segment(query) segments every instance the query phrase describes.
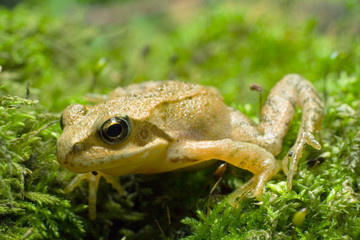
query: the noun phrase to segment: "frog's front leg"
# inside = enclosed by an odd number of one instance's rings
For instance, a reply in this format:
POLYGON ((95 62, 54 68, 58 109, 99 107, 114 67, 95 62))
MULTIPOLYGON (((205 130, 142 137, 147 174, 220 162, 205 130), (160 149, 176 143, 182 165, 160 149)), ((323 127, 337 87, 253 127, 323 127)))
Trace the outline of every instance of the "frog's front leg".
POLYGON ((207 160, 214 159, 222 160, 240 168, 248 170, 255 175, 244 185, 229 196, 229 202, 233 205, 251 190, 254 189, 254 196, 257 197, 261 194, 265 184, 271 178, 279 171, 280 167, 272 154, 265 149, 254 144, 230 140, 231 139, 222 139, 224 140, 208 141, 182 141, 171 144, 168 149, 167 157, 167 161, 176 163, 181 162, 185 164, 188 162, 194 164, 202 162, 207 160))
POLYGON ((97 191, 100 179, 102 177, 116 189, 118 193, 122 195, 123 194, 123 190, 121 186, 116 179, 112 176, 105 174, 101 172, 91 172, 83 174, 79 174, 75 177, 72 180, 66 187, 65 189, 65 193, 68 193, 72 191, 79 185, 82 180, 87 180, 89 184, 88 190, 89 192, 88 200, 89 210, 89 218, 93 221, 96 217, 96 209, 97 191))

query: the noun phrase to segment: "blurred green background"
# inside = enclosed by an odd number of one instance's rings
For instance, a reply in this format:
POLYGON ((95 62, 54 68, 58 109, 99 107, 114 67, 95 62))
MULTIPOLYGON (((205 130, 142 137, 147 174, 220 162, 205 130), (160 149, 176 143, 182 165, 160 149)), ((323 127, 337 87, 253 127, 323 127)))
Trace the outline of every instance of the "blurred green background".
POLYGON ((297 72, 314 81, 332 73, 343 71, 351 73, 356 71, 357 40, 359 31, 358 1, 220 1, 139 1, 34 1, 28 0, 9 11, 1 14, 2 39, 1 44, 1 63, 5 74, 12 75, 2 81, 16 81, 21 86, 24 81, 30 81, 34 97, 46 99, 62 99, 55 101, 43 101, 53 110, 59 111, 69 103, 64 99, 83 96, 91 87, 94 77, 98 81, 93 91, 105 93, 117 86, 147 80, 175 79, 215 85, 229 102, 240 102, 243 98, 247 101, 254 100, 255 96, 246 89, 250 82, 259 82, 267 90, 286 73, 297 72), (104 59, 106 67, 100 71, 95 68, 104 59))
MULTIPOLYGON (((359 196, 360 174, 359 145, 360 140, 359 125, 360 82, 359 78, 360 40, 360 3, 356 0, 308 0, 300 1, 240 0, 209 1, 201 0, 126 0, 122 1, 70 0, 25 0, 21 1, 0 1, 0 124, 0 239, 288 239, 360 239, 359 196), (244 112, 256 121, 259 115, 258 94, 249 90, 250 83, 258 83, 263 87, 265 96, 276 82, 288 73, 298 73, 314 83, 325 104, 325 115, 321 136, 323 149, 319 152, 307 148, 294 180, 293 190, 285 191, 285 175, 281 173, 268 183, 261 203, 254 199, 244 199, 236 211, 221 200, 234 189, 244 183, 252 174, 231 167, 216 191, 216 198, 211 198, 210 213, 206 215, 208 194, 214 183, 212 173, 216 166, 201 171, 144 176, 126 176, 119 178, 127 193, 122 196, 104 182, 100 184, 97 221, 89 221, 87 214, 87 188, 86 183, 71 194, 64 194, 63 189, 74 175, 60 167, 56 159, 56 140, 61 132, 57 122, 64 107, 74 103, 89 104, 84 96, 90 93, 105 94, 116 87, 143 81, 173 79, 214 86, 219 90, 228 104, 244 112), (291 217, 303 207, 308 208, 308 215, 303 224, 294 228, 291 217)), ((301 118, 299 112, 284 142, 283 155, 295 141, 301 118)))

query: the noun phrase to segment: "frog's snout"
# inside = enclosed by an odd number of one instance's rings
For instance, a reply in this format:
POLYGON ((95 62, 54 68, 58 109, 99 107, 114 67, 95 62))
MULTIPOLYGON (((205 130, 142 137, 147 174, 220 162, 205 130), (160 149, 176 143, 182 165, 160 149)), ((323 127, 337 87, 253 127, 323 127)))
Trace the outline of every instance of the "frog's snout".
POLYGON ((66 147, 64 143, 60 141, 60 138, 57 143, 57 147, 56 151, 57 159, 61 166, 65 167, 66 168, 69 163, 67 159, 68 154, 68 150, 67 152, 66 147))
POLYGON ((72 143, 71 141, 64 141, 62 136, 61 135, 57 143, 57 149, 56 153, 58 161, 59 161, 60 165, 71 171, 76 172, 74 168, 75 168, 75 165, 73 160, 80 154, 83 149, 83 144, 79 142, 72 143))

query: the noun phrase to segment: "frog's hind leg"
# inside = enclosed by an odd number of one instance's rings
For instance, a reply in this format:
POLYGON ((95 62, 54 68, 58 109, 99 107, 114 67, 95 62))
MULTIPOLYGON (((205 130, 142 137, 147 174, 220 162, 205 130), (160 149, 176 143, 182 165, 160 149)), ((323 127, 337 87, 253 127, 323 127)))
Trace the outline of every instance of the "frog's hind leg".
POLYGON ((65 193, 68 193, 72 191, 79 185, 82 180, 87 180, 89 184, 89 194, 88 198, 89 212, 89 218, 93 221, 96 217, 96 211, 97 191, 100 179, 102 177, 116 189, 118 193, 122 195, 123 194, 123 190, 121 186, 116 179, 112 176, 105 174, 101 172, 91 172, 83 174, 79 174, 75 177, 72 180, 66 187, 65 189, 65 193))
POLYGON ((287 156, 283 161, 283 171, 288 174, 287 185, 290 190, 293 176, 296 170, 298 161, 306 144, 311 146, 316 149, 321 149, 320 145, 315 139, 314 132, 319 129, 323 113, 323 105, 319 97, 311 83, 307 81, 300 76, 295 74, 288 74, 274 86, 270 92, 261 110, 259 125, 257 125, 248 120, 240 113, 234 111, 232 119, 233 121, 233 139, 238 139, 256 144, 265 148, 275 156, 281 152, 283 138, 287 132, 294 114, 296 105, 299 105, 302 109, 302 117, 301 126, 297 136, 297 140, 287 156))
POLYGON ((298 132, 297 138, 295 143, 286 156, 283 161, 283 169, 286 174, 287 172, 287 188, 291 190, 293 176, 297 169, 298 162, 302 155, 303 150, 306 144, 320 151, 321 145, 315 138, 313 133, 321 128, 321 122, 323 115, 323 104, 318 95, 312 84, 304 79, 300 76, 295 74, 291 74, 284 77, 282 81, 286 85, 291 86, 296 92, 296 102, 302 109, 302 115, 301 126, 298 132))

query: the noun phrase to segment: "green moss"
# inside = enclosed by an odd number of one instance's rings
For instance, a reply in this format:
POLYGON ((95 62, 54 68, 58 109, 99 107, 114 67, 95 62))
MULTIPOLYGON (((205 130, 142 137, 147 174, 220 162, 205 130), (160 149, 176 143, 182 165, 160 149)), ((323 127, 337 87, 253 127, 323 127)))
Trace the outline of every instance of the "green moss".
MULTIPOLYGON (((323 25, 323 16, 311 15, 302 16, 300 1, 283 1, 273 4, 265 1, 256 1, 258 8, 245 4, 239 5, 234 1, 210 2, 194 10, 196 14, 188 21, 179 20, 165 13, 147 16, 138 16, 128 19, 121 25, 109 25, 105 27, 88 26, 80 17, 47 14, 50 3, 34 6, 20 5, 11 10, 0 9, 0 114, 0 239, 78 239, 119 239, 125 235, 128 239, 163 239, 159 225, 167 239, 291 239, 294 233, 295 239, 358 239, 360 235, 359 201, 360 147, 360 83, 358 66, 360 51, 356 25, 353 19, 357 19, 359 5, 334 1, 330 3, 318 2, 329 8, 342 9, 344 13, 328 26, 323 25), (210 85, 217 87, 227 102, 256 120, 258 116, 258 95, 248 91, 249 84, 255 82, 262 84, 266 94, 278 79, 290 72, 297 72, 312 81, 323 97, 325 104, 325 116, 321 133, 322 151, 307 148, 294 179, 293 190, 285 190, 285 175, 280 173, 268 183, 261 202, 254 199, 243 199, 235 210, 221 199, 248 179, 252 174, 231 167, 211 198, 210 213, 206 215, 208 194, 214 183, 212 173, 215 167, 193 172, 169 173, 151 176, 126 176, 118 178, 127 192, 122 197, 110 186, 101 181, 98 196, 98 219, 92 222, 87 217, 87 186, 83 184, 71 194, 65 196, 63 189, 74 175, 61 168, 56 159, 56 140, 61 132, 57 123, 61 110, 71 103, 87 103, 83 96, 90 92, 105 93, 119 85, 155 79, 176 79, 210 85), (302 208, 308 209, 305 221, 294 229, 291 218, 302 208)), ((295 141, 300 122, 300 111, 284 141, 283 156, 295 141)), ((80 10, 74 6, 73 10, 76 14, 80 10)))
POLYGON ((84 234, 85 230, 83 224, 75 213, 68 200, 64 199, 59 191, 56 176, 59 172, 59 165, 55 159, 55 153, 56 139, 59 133, 58 125, 54 125, 54 121, 59 116, 54 114, 41 114, 37 108, 37 101, 27 100, 20 97, 0 96, 0 135, 1 149, 0 156, 1 160, 0 193, 0 209, 2 220, 0 224, 1 236, 5 239, 18 239, 29 231, 33 231, 30 239, 51 238, 59 238, 59 236, 79 238, 84 234))

